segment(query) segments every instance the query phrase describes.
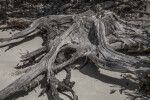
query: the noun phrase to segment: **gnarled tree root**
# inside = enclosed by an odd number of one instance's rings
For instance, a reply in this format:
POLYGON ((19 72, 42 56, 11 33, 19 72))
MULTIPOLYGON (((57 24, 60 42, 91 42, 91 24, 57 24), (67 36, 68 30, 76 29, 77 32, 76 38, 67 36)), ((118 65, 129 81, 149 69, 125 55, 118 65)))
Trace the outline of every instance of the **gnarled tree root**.
POLYGON ((82 14, 76 15, 54 15, 40 18, 34 21, 30 26, 30 27, 20 32, 15 34, 11 38, 0 39, 0 42, 3 42, 15 39, 27 37, 34 31, 38 30, 40 31, 44 31, 47 37, 46 44, 41 48, 23 56, 22 55, 23 61, 28 61, 31 59, 39 57, 39 55, 46 53, 46 55, 28 72, 18 79, 2 90, 0 92, 0 100, 4 99, 13 94, 19 91, 28 89, 36 85, 35 80, 39 78, 39 82, 46 74, 47 82, 47 87, 42 93, 49 89, 53 90, 52 91, 52 95, 54 100, 63 100, 59 96, 58 91, 61 92, 65 90, 70 91, 73 95, 73 100, 77 100, 78 99, 75 93, 72 89, 73 85, 70 81, 71 73, 68 69, 71 64, 76 60, 82 57, 87 57, 99 68, 126 73, 128 72, 136 75, 140 81, 145 80, 145 76, 149 76, 150 66, 150 61, 144 60, 123 54, 116 50, 127 50, 130 52, 134 51, 135 52, 141 52, 148 51, 150 47, 149 44, 150 41, 149 34, 138 26, 135 25, 135 23, 131 23, 120 19, 117 15, 109 11, 103 11, 99 13, 95 13, 91 11, 82 14), (68 72, 65 81, 61 82, 55 78, 55 74, 59 72, 64 69, 68 72), (55 86, 58 85, 58 88, 55 86))

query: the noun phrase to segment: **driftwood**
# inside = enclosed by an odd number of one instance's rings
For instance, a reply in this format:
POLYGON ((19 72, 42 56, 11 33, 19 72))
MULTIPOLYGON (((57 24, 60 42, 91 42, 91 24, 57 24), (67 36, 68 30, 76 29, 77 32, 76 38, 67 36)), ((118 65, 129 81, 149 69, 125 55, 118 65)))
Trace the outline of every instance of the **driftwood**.
POLYGON ((5 88, 0 91, 0 100, 2 100, 17 92, 27 90, 33 87, 38 84, 36 81, 40 81, 44 78, 47 78, 47 87, 40 93, 42 94, 49 89, 53 90, 52 91, 53 100, 63 100, 59 96, 58 92, 69 91, 73 94, 73 100, 77 100, 78 99, 75 93, 72 89, 74 82, 70 81, 72 65, 76 60, 82 57, 85 57, 92 61, 98 68, 106 69, 112 71, 116 71, 124 73, 131 73, 135 74, 140 81, 144 81, 149 79, 150 61, 144 60, 118 52, 120 50, 127 50, 127 52, 144 52, 150 50, 150 44, 149 46, 150 40, 149 33, 143 29, 141 25, 137 25, 136 23, 131 22, 120 19, 116 14, 109 11, 102 11, 98 13, 94 13, 93 11, 88 11, 82 14, 72 15, 51 15, 46 17, 42 17, 36 20, 34 20, 30 26, 24 30, 15 34, 8 38, 0 38, 0 42, 10 41, 15 39, 28 37, 31 34, 36 34, 41 33, 47 37, 47 39, 44 46, 34 51, 22 56, 22 61, 29 61, 38 57, 43 54, 46 54, 32 69, 5 88), (55 74, 59 73, 62 70, 66 70, 67 74, 66 78, 62 82, 55 78, 55 74))

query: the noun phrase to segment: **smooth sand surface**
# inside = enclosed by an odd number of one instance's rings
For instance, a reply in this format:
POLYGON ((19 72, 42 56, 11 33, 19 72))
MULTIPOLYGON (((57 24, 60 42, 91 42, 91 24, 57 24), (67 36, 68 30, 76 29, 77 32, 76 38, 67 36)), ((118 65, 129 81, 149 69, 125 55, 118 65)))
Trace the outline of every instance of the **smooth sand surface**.
MULTIPOLYGON (((128 79, 122 78, 120 77, 121 73, 113 72, 108 71, 100 69, 100 72, 96 67, 91 64, 87 64, 82 70, 73 70, 72 73, 72 81, 73 81, 77 82, 75 84, 74 89, 79 98, 79 100, 135 100, 134 98, 136 98, 136 100, 146 100, 148 99, 140 99, 140 97, 139 96, 135 96, 135 89, 137 89, 137 84, 134 82, 128 79)), ((0 43, 0 91, 23 74, 17 75, 12 75, 18 70, 14 68, 18 63, 21 59, 20 58, 21 54, 35 50, 40 47, 41 47, 42 41, 43 40, 39 37, 35 37, 37 38, 30 38, 28 42, 20 43, 19 46, 17 41, 21 41, 23 39, 19 39, 14 41, 4 43, 0 43), (6 45, 10 43, 12 44, 10 45, 6 45), (7 49, 10 47, 9 51, 7 49)), ((13 96, 17 99, 14 100, 48 100, 49 97, 50 99, 50 93, 44 94, 44 96, 38 97, 38 96, 41 91, 40 85, 30 92, 22 93, 20 91, 20 94, 13 96)), ((8 37, 12 35, 8 33, 11 31, 10 30, 4 31, 2 32, 0 29, 0 38, 8 37)), ((61 72, 57 77, 62 80, 65 76, 65 72, 61 72)), ((66 95, 60 94, 64 99, 65 100, 70 100, 66 95)), ((71 95, 70 93, 66 93, 64 94, 72 96, 71 95)), ((12 33, 16 33, 18 31, 16 31, 12 33)), ((12 100, 12 98, 9 99, 12 100)))

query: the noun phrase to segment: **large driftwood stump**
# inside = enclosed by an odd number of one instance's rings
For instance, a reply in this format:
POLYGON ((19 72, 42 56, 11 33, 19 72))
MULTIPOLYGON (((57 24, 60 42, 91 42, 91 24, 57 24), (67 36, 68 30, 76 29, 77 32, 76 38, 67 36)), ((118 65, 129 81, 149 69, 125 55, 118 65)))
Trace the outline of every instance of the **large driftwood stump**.
POLYGON ((102 11, 98 13, 94 13, 93 11, 89 11, 84 13, 76 15, 53 15, 45 17, 40 18, 32 22, 32 23, 29 27, 22 31, 13 35, 12 37, 6 38, 1 38, 0 42, 10 41, 11 40, 21 38, 26 38, 32 34, 42 33, 43 36, 46 35, 46 40, 45 45, 41 48, 32 52, 22 56, 22 61, 29 61, 40 57, 40 55, 45 54, 43 58, 29 71, 21 77, 2 90, 0 92, 0 100, 2 100, 19 91, 26 90, 33 87, 38 84, 35 80, 42 80, 43 78, 47 78, 47 88, 42 91, 42 94, 49 89, 53 90, 52 91, 53 100, 63 100, 59 96, 58 92, 62 92, 66 90, 71 92, 73 96, 73 100, 77 100, 78 99, 75 93, 72 89, 74 82, 70 81, 71 74, 70 72, 71 68, 70 65, 76 60, 82 57, 88 58, 99 68, 126 73, 131 73, 135 74, 140 81, 144 80, 149 79, 150 63, 149 61, 137 58, 118 52, 118 50, 126 50, 129 52, 142 52, 150 50, 150 44, 149 46, 150 40, 149 33, 143 29, 141 25, 137 25, 136 23, 123 20, 119 18, 116 14, 109 11, 102 11), (66 78, 61 82, 55 78, 55 74, 60 72, 62 69, 66 70, 67 74, 66 78))

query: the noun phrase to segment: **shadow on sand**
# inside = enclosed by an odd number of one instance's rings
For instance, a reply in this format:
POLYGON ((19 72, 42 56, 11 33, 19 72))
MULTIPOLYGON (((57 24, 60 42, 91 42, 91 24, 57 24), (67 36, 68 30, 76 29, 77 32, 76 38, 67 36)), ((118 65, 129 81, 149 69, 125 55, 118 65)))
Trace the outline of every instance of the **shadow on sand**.
MULTIPOLYGON (((83 68, 84 69, 78 70, 82 73, 96 79, 105 83, 112 84, 113 86, 117 86, 116 85, 120 87, 119 93, 120 91, 120 93, 124 92, 124 94, 128 96, 127 99, 136 100, 137 98, 141 98, 139 99, 141 100, 149 100, 145 98, 143 99, 142 98, 142 97, 138 95, 134 95, 132 92, 132 94, 125 91, 125 90, 129 90, 134 91, 138 88, 138 84, 137 83, 125 78, 120 79, 118 78, 112 77, 107 75, 101 74, 98 70, 98 68, 92 65, 89 64, 87 65, 83 68)), ((6 100, 14 100, 20 97, 22 97, 28 95, 28 93, 32 91, 35 87, 31 89, 25 92, 25 91, 18 92, 5 99, 6 100)), ((41 88, 45 87, 46 86, 45 82, 46 84, 46 80, 44 79, 39 83, 41 84, 41 88)), ((48 100, 51 100, 52 98, 51 91, 48 91, 46 94, 48 98, 48 100)), ((71 100, 71 98, 70 96, 64 93, 61 94, 65 95, 70 98, 70 100, 71 100)), ((115 92, 116 91, 112 92, 115 93, 115 92)), ((112 94, 111 91, 110 94, 112 94)))
POLYGON ((32 35, 19 41, 5 44, 4 45, 0 45, 0 48, 7 47, 8 47, 5 51, 5 52, 9 50, 14 47, 26 42, 31 40, 35 38, 37 35, 38 34, 33 34, 35 35, 32 35))
MULTIPOLYGON (((131 100, 138 100, 136 99, 145 100, 150 100, 146 98, 141 96, 137 91, 138 87, 138 83, 135 82, 130 80, 131 79, 128 79, 124 77, 125 78, 119 78, 121 79, 113 77, 103 74, 99 72, 97 67, 92 64, 93 65, 89 64, 84 67, 82 68, 84 69, 79 70, 80 72, 93 78, 98 79, 98 80, 103 82, 105 83, 112 84, 112 87, 115 87, 116 86, 120 88, 119 91, 121 95, 123 93, 128 96, 126 99, 131 100), (131 93, 127 92, 124 90, 129 90, 134 92, 131 93)), ((110 94, 112 94, 116 92, 118 90, 113 90, 112 92, 110 89, 110 94)))

